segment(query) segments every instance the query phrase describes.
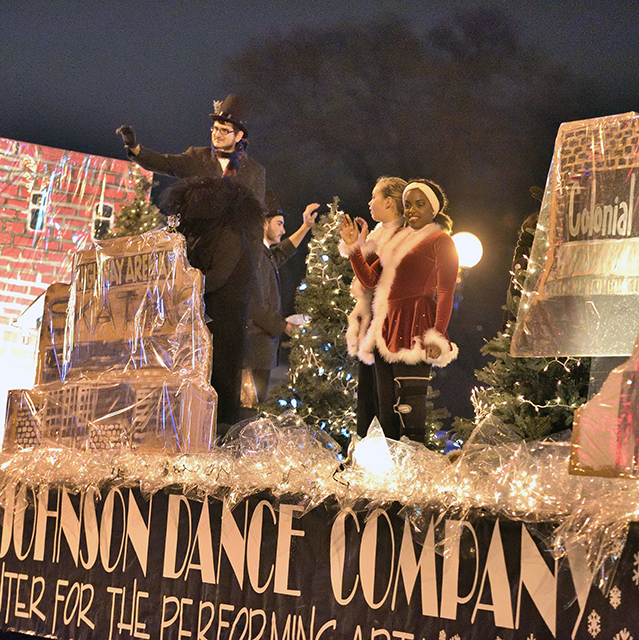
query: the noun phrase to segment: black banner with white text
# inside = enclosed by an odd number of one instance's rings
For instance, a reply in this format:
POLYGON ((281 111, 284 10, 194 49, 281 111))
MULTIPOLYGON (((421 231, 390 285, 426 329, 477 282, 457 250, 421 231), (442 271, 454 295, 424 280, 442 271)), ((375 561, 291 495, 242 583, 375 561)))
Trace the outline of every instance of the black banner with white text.
POLYGON ((400 506, 359 512, 323 504, 304 515, 300 506, 274 501, 267 495, 252 496, 231 509, 218 499, 192 500, 179 493, 159 493, 146 500, 137 489, 111 487, 99 492, 74 493, 63 487, 46 487, 37 492, 23 487, 7 496, 0 537, 0 629, 64 639, 223 640, 417 639, 422 640, 593 638, 639 640, 639 539, 634 525, 607 595, 591 584, 584 557, 553 559, 548 546, 552 524, 529 524, 475 513, 464 521, 440 519, 437 512, 425 518, 422 532, 399 516, 400 506))

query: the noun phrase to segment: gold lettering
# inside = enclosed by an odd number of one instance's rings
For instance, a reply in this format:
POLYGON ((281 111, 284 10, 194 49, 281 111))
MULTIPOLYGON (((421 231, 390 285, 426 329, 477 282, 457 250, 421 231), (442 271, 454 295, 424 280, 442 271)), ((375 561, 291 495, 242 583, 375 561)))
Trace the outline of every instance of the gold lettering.
POLYGON ((581 189, 580 184, 576 183, 571 186, 569 200, 569 207, 568 211, 569 223, 569 231, 571 236, 575 236, 578 234, 580 221, 579 216, 574 221, 574 204, 575 196, 581 194, 581 189))
POLYGON ((142 255, 142 270, 143 276, 146 281, 150 281, 151 279, 149 271, 149 260, 150 254, 146 253, 142 255))
POLYGON ((609 235, 613 235, 613 209, 612 205, 605 205, 603 208, 603 223, 602 230, 604 234, 609 235), (608 223, 606 228, 606 222, 608 223))
POLYGON ((117 258, 119 259, 114 259, 113 263, 114 262, 117 274, 117 281, 115 284, 119 285, 122 284, 122 274, 124 259, 122 258, 117 258))
POLYGON ((617 231, 620 235, 625 236, 627 235, 628 215, 628 206, 626 202, 620 202, 619 205, 619 209, 622 211, 618 219, 617 226, 617 231))

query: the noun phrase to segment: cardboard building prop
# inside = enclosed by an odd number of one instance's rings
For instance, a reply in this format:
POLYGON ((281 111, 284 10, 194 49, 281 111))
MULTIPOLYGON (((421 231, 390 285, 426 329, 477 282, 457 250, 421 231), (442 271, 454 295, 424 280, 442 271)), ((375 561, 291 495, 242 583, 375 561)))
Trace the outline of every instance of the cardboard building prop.
POLYGON ((209 450, 214 440, 217 397, 209 382, 212 350, 211 335, 203 321, 202 304, 203 274, 187 264, 184 236, 162 230, 134 236, 96 242, 94 248, 76 253, 71 284, 55 283, 46 292, 35 387, 31 390, 13 390, 9 396, 3 449, 58 444, 92 451, 120 447, 172 453, 209 450))
POLYGON ((609 375, 594 397, 575 412, 570 463, 571 474, 617 477, 639 477, 637 436, 638 395, 639 319, 639 218, 639 146, 639 117, 635 112, 567 123, 560 126, 530 257, 511 348, 512 356, 531 356, 594 357, 591 372, 595 369, 595 361, 613 363, 602 367, 609 375), (619 356, 631 356, 619 365, 619 356))
POLYGON ((639 218, 639 159, 639 115, 630 113, 562 124, 559 130, 531 254, 511 350, 512 356, 628 356, 632 351, 635 338, 639 332, 639 218))
POLYGON ((117 218, 119 227, 125 207, 136 206, 145 207, 150 199, 150 190, 144 191, 143 184, 153 182, 153 174, 124 159, 109 158, 0 137, 0 226, 2 237, 0 245, 0 363, 0 409, 3 415, 8 391, 17 388, 30 389, 34 384, 35 363, 45 291, 52 283, 70 281, 73 254, 79 250, 88 248, 94 239, 105 239, 117 218))

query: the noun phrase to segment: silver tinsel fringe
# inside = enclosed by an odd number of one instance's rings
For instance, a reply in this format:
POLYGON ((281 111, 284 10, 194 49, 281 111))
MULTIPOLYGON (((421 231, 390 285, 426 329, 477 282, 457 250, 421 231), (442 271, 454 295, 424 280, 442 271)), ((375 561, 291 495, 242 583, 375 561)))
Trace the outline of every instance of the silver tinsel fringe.
POLYGON ((375 421, 366 438, 358 440, 346 460, 342 460, 340 446, 322 430, 308 427, 297 415, 289 413, 282 416, 263 418, 235 425, 220 444, 207 453, 168 455, 127 450, 89 452, 60 447, 27 449, 12 455, 0 453, 0 488, 2 499, 19 483, 34 487, 62 484, 81 492, 110 485, 137 486, 147 497, 168 487, 178 487, 190 498, 216 497, 234 506, 253 494, 269 490, 275 500, 300 505, 305 513, 332 497, 340 507, 366 510, 398 503, 417 530, 424 529, 425 512, 440 511, 440 518, 462 518, 473 509, 526 522, 556 522, 555 538, 550 542, 557 557, 582 549, 593 572, 607 561, 620 557, 629 523, 639 518, 639 483, 635 480, 572 476, 568 474, 570 449, 569 434, 563 439, 528 443, 510 437, 474 438, 452 456, 441 455, 409 440, 388 441, 375 421))

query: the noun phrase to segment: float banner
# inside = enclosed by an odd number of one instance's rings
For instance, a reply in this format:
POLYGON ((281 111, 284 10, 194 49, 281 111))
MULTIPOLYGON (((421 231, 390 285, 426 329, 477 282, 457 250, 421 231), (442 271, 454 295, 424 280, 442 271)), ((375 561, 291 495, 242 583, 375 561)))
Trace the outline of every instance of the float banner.
POLYGON ((634 112, 620 115, 562 124, 560 128, 528 266, 528 270, 511 350, 513 356, 610 356, 629 355, 639 331, 639 118, 634 112))
POLYGON ((631 527, 628 542, 606 598, 593 582, 585 564, 585 553, 555 561, 546 545, 554 525, 547 523, 529 524, 475 513, 464 521, 441 518, 439 513, 425 514, 420 532, 400 516, 401 505, 358 512, 325 504, 302 515, 302 507, 275 501, 263 493, 240 502, 233 510, 217 499, 193 500, 180 493, 159 493, 146 500, 137 489, 114 487, 75 493, 64 487, 43 486, 38 492, 20 486, 6 496, 0 539, 0 626, 2 630, 63 639, 253 640, 400 639, 438 640, 483 639, 533 640, 605 637, 637 637, 639 627, 637 561, 639 545, 636 527, 631 527))

